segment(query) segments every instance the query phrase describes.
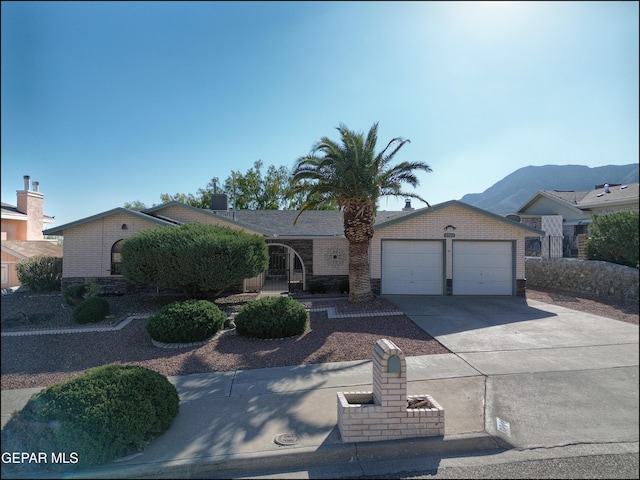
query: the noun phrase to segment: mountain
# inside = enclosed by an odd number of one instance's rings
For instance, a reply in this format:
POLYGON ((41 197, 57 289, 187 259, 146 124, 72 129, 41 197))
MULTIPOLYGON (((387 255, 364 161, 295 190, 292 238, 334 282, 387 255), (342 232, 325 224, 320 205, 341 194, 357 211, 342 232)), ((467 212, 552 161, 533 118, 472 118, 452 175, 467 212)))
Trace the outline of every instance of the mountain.
POLYGON ((639 164, 630 164, 628 165, 610 165, 598 167, 590 167, 579 165, 560 165, 528 166, 517 170, 481 193, 468 194, 462 197, 460 201, 497 214, 506 214, 513 213, 540 190, 592 190, 597 185, 601 185, 605 183, 616 184, 637 183, 639 179, 639 164))

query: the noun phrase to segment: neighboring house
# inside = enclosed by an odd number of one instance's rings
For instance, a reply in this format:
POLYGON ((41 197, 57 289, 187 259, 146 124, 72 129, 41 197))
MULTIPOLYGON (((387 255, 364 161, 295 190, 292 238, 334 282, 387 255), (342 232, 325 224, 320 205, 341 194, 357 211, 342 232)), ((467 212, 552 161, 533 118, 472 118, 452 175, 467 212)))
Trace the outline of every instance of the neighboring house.
MULTIPOLYGON (((610 184, 595 185, 594 190, 578 191, 540 190, 516 211, 522 222, 545 231, 547 235, 542 241, 540 255, 547 258, 560 257, 577 257, 580 245, 579 239, 584 237, 594 214, 603 215, 623 211, 639 211, 639 183, 621 184, 610 184)), ((528 255, 534 252, 527 252, 528 255)))
MULTIPOLYGON (((105 291, 124 291, 126 283, 120 273, 122 241, 142 230, 153 228, 167 228, 189 222, 228 226, 265 237, 269 253, 269 268, 256 277, 244 280, 242 287, 244 291, 308 289, 312 282, 321 282, 329 288, 334 288, 348 277, 348 243, 344 235, 342 211, 305 211, 294 224, 298 212, 282 210, 234 210, 226 208, 227 201, 212 201, 218 210, 195 208, 179 202, 171 202, 141 211, 117 208, 64 225, 46 230, 45 235, 64 235, 63 289, 90 279, 100 284, 105 291)), ((542 231, 457 201, 452 201, 417 210, 410 208, 409 201, 404 211, 382 211, 377 214, 375 234, 371 242, 370 257, 372 287, 377 294, 470 295, 525 295, 524 241, 530 235, 544 236, 542 231)))
POLYGON ((34 181, 30 185, 30 176, 23 176, 24 184, 24 190, 17 190, 17 206, 12 205, 1 202, 1 288, 20 286, 16 271, 16 265, 20 260, 37 255, 42 255, 62 257, 63 249, 57 245, 57 241, 44 240, 43 232, 44 224, 53 222, 54 218, 43 214, 44 195, 39 192, 39 182, 34 181))

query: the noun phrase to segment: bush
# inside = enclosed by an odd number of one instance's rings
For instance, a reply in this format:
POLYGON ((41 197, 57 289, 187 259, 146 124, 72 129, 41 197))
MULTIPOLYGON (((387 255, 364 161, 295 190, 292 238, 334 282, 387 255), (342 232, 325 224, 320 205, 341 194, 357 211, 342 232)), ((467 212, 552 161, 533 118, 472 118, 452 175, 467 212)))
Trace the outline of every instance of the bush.
POLYGON ((76 285, 67 289, 64 293, 65 302, 71 306, 76 306, 84 300, 90 297, 97 295, 99 291, 99 288, 97 284, 92 282, 93 283, 76 285))
POLYGON ((19 261, 16 265, 16 270, 18 278, 21 284, 27 286, 32 292, 37 293, 51 291, 61 291, 62 267, 62 258, 58 257, 52 257, 41 255, 30 257, 19 261))
POLYGON ((300 303, 288 297, 265 297, 248 303, 242 308, 235 318, 236 332, 242 336, 254 338, 271 339, 283 338, 302 334, 307 329, 309 318, 308 313, 300 303))
POLYGON ((149 318, 145 326, 146 330, 154 340, 165 343, 186 343, 202 341, 212 336, 222 328, 226 319, 226 314, 210 301, 193 299, 185 301, 176 301, 165 306, 155 315, 149 318))
POLYGON ((324 284, 324 283, 317 281, 312 281, 311 283, 310 281, 308 288, 309 292, 313 294, 320 293, 324 293, 326 292, 326 288, 324 284))
POLYGON ((138 233, 124 241, 122 248, 122 274, 129 282, 146 284, 158 288, 178 288, 191 298, 200 298, 209 293, 217 294, 232 286, 242 282, 246 278, 254 277, 266 269, 268 265, 268 253, 264 238, 226 227, 193 223, 188 223, 180 226, 146 230, 138 233))
POLYGON ((108 302, 103 298, 95 296, 94 297, 90 297, 83 301, 74 308, 73 317, 76 322, 81 324, 92 323, 98 323, 105 319, 109 313, 110 307, 108 302))
POLYGON ((589 235, 586 245, 588 259, 606 261, 612 263, 638 268, 639 256, 639 212, 617 212, 606 215, 594 215, 589 226, 589 235))
MULTIPOLYGON (((33 396, 21 411, 14 414, 2 431, 2 452, 13 452, 65 452, 68 458, 75 452, 77 464, 55 465, 50 462, 40 467, 66 469, 103 464, 141 450, 152 440, 167 430, 171 425, 179 409, 179 400, 177 390, 165 377, 154 371, 138 366, 108 365, 88 370, 84 375, 70 381, 54 385, 33 396)), ((20 467, 22 474, 25 467, 23 463, 20 467)))

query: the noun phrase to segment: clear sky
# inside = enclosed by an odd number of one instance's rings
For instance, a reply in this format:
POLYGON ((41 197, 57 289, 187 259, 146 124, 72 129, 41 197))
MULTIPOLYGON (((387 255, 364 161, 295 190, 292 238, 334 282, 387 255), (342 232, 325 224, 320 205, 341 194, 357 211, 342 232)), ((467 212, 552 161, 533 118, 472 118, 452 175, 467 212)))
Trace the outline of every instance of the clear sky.
MULTIPOLYGON (((284 2, 1 2, 1 135, 2 201, 14 205, 25 174, 40 182, 47 215, 56 216, 55 227, 138 200, 150 206, 160 202, 160 193, 195 193, 214 177, 224 180, 234 169, 244 172, 260 159, 267 165, 291 167, 322 135, 339 140, 335 127, 340 123, 365 133, 379 121, 379 150, 395 136, 412 140, 399 153, 396 160, 423 160, 434 170, 420 175, 421 184, 415 192, 433 204, 460 198, 468 193, 480 193, 519 168, 530 165, 624 165, 639 160, 639 2, 284 2)), ((395 210, 405 205, 402 198, 381 201, 380 209, 395 210)))

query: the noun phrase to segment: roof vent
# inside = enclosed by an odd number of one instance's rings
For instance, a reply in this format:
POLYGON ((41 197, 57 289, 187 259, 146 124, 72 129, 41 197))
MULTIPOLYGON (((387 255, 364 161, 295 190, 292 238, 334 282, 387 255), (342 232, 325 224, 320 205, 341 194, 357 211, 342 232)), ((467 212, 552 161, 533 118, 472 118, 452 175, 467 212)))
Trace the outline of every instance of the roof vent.
POLYGON ((519 223, 521 221, 521 217, 517 215, 513 214, 509 214, 511 215, 506 215, 506 219, 519 223))
POLYGON ((604 184, 604 192, 606 193, 610 193, 609 184, 604 184))
POLYGON ((415 210, 411 205, 411 200, 412 199, 408 198, 406 199, 405 200, 405 205, 402 211, 411 211, 415 210))

